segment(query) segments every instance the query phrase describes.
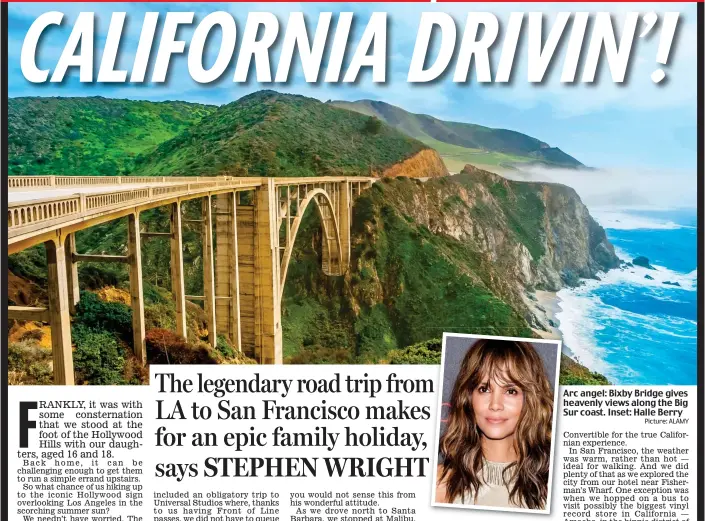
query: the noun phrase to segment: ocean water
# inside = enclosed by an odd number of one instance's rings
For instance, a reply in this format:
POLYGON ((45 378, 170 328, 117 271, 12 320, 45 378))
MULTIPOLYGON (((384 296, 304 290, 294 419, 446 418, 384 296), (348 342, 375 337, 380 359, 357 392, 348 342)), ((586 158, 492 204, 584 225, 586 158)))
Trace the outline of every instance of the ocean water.
POLYGON ((614 384, 696 385, 697 317, 697 214, 695 209, 674 211, 591 211, 592 215, 604 228, 619 257, 630 262, 637 256, 646 256, 655 270, 639 267, 612 270, 600 276, 600 281, 587 281, 579 288, 561 290, 558 294, 561 310, 556 314, 567 350, 584 365, 603 374, 614 384), (678 287, 663 282, 679 283, 678 287))

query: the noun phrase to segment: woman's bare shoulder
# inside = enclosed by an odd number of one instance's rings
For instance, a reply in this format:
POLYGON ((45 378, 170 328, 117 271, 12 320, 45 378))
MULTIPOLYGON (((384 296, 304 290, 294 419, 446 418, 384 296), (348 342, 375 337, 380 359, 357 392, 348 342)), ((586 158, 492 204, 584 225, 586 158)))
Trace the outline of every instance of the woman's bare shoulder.
POLYGON ((437 467, 437 479, 436 488, 435 503, 448 503, 447 492, 446 486, 447 476, 441 481, 441 477, 443 470, 443 465, 441 463, 437 467))

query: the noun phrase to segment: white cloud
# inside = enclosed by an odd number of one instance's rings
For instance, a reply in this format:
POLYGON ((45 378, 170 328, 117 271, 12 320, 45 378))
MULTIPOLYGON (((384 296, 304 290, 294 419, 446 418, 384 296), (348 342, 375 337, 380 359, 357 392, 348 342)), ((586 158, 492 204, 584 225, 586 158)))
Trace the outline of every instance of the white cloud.
MULTIPOLYGON (((390 16, 394 37, 395 55, 402 54, 409 61, 421 13, 428 11, 440 11, 450 13, 457 22, 460 41, 468 12, 489 11, 499 16, 501 25, 505 25, 511 12, 541 11, 550 22, 560 12, 588 11, 592 13, 608 12, 613 15, 615 27, 622 28, 626 13, 636 11, 642 13, 675 11, 680 13, 679 44, 671 50, 666 70, 668 77, 667 84, 658 86, 651 81, 650 74, 660 66, 655 60, 658 43, 658 29, 645 40, 637 39, 633 51, 630 81, 623 85, 613 83, 606 62, 596 82, 592 85, 584 84, 565 85, 559 82, 565 44, 553 60, 558 64, 552 74, 540 85, 529 84, 527 80, 526 46, 517 49, 511 84, 469 85, 476 93, 488 99, 526 110, 541 104, 550 105, 558 116, 567 117, 617 108, 624 109, 646 110, 675 107, 695 107, 697 98, 696 60, 697 56, 697 20, 696 7, 692 4, 669 4, 639 3, 621 4, 591 3, 584 6, 573 3, 562 4, 554 3, 535 5, 507 3, 500 4, 464 3, 408 4, 398 11, 388 5, 383 8, 393 12, 390 16)), ((498 40, 495 45, 493 72, 496 70, 502 43, 498 40)), ((359 9, 380 10, 378 4, 365 4, 359 9)), ((578 69, 578 79, 582 71, 578 69)))
POLYGON ((503 172, 504 177, 525 181, 540 181, 564 184, 574 188, 588 208, 653 208, 668 209, 697 207, 697 194, 694 188, 698 182, 695 171, 678 170, 614 169, 575 170, 549 168, 531 167, 512 172, 503 172))
MULTIPOLYGON (((621 24, 625 14, 630 11, 648 12, 681 11, 680 43, 672 51, 667 68, 668 78, 666 85, 658 86, 651 81, 650 74, 658 65, 655 60, 658 37, 639 42, 628 84, 621 86, 613 83, 607 70, 602 71, 600 81, 593 85, 576 84, 570 87, 559 83, 561 59, 550 78, 541 86, 527 83, 526 60, 518 49, 512 85, 469 86, 474 95, 515 107, 526 109, 545 104, 551 108, 556 116, 566 117, 615 109, 628 109, 640 111, 677 107, 695 108, 697 94, 696 69, 696 7, 692 4, 592 4, 580 5, 573 3, 540 5, 483 3, 423 4, 332 4, 266 3, 217 4, 195 3, 96 4, 10 3, 10 15, 32 18, 47 10, 58 9, 66 13, 68 20, 74 20, 79 12, 89 10, 99 12, 101 33, 107 32, 107 21, 112 11, 128 11, 130 15, 130 32, 122 49, 124 63, 129 63, 144 13, 148 11, 196 11, 198 20, 211 11, 227 10, 235 16, 241 32, 248 11, 270 11, 275 13, 284 26, 291 11, 303 11, 309 14, 310 22, 315 23, 318 12, 329 10, 334 12, 354 11, 357 19, 364 20, 373 11, 389 12, 390 40, 390 59, 389 70, 394 76, 385 86, 377 86, 363 79, 353 90, 344 85, 322 87, 303 84, 297 67, 296 87, 283 87, 312 93, 330 91, 335 94, 350 92, 353 97, 383 98, 415 111, 426 111, 440 114, 448 107, 452 85, 449 78, 422 88, 406 84, 405 71, 411 55, 421 13, 427 11, 442 11, 450 13, 456 20, 461 31, 469 11, 487 11, 495 13, 505 25, 511 11, 541 10, 550 20, 557 12, 587 9, 591 12, 606 11, 614 14, 617 24, 621 24)), ((197 86, 179 71, 178 80, 159 88, 159 96, 171 94, 176 96, 186 88, 191 89, 197 86)), ((276 83, 263 87, 281 88, 276 83)))
MULTIPOLYGON (((668 66, 664 68, 668 75, 666 84, 658 85, 652 82, 650 75, 657 68, 661 67, 655 60, 659 40, 655 37, 646 42, 638 42, 638 47, 632 51, 639 53, 632 56, 633 63, 629 81, 622 85, 612 82, 608 66, 604 61, 598 85, 593 85, 578 83, 571 86, 559 84, 560 68, 555 69, 552 79, 541 86, 532 86, 526 82, 526 63, 522 60, 515 69, 515 82, 512 88, 494 88, 484 91, 491 99, 524 108, 529 108, 546 101, 554 108, 556 115, 565 117, 590 113, 611 108, 646 110, 688 106, 695 107, 697 96, 696 58, 697 40, 697 27, 692 21, 681 26, 678 48, 672 50, 668 66)), ((622 24, 622 17, 617 15, 618 24, 622 24)), ((562 58, 557 64, 562 64, 562 58)))

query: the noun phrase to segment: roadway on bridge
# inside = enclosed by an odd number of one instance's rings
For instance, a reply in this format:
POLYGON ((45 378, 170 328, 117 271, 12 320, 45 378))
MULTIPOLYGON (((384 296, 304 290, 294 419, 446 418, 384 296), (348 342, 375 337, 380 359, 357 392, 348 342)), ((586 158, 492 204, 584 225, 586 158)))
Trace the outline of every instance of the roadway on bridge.
POLYGON ((78 194, 87 194, 109 193, 119 191, 146 188, 157 186, 163 187, 166 186, 184 184, 183 182, 170 183, 166 182, 156 185, 153 183, 137 183, 114 185, 82 186, 74 186, 65 188, 27 189, 12 190, 8 191, 8 204, 26 202, 38 201, 51 198, 71 196, 78 194))

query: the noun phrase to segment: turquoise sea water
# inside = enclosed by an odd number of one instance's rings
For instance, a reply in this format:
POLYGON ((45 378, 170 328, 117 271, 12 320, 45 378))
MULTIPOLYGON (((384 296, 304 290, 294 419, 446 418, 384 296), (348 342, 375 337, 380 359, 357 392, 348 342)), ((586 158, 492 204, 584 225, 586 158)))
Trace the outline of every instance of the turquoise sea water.
POLYGON ((562 310, 557 314, 566 347, 586 366, 605 375, 614 384, 679 385, 696 385, 697 316, 697 215, 695 210, 669 211, 594 212, 595 219, 605 228, 619 258, 630 261, 637 256, 646 256, 655 269, 651 270, 637 266, 614 270, 602 275, 600 281, 587 281, 582 287, 558 292, 562 310))

